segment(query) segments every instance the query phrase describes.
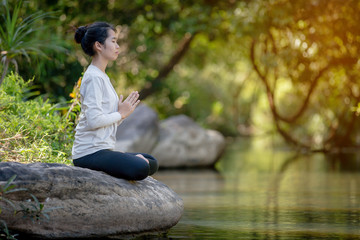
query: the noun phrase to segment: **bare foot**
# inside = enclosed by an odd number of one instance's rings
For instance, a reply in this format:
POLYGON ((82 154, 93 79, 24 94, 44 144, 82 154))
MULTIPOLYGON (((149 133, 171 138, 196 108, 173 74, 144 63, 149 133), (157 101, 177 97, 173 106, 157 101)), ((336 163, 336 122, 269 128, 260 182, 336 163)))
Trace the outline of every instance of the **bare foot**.
POLYGON ((136 156, 143 159, 149 164, 149 160, 145 158, 142 154, 137 154, 136 156))

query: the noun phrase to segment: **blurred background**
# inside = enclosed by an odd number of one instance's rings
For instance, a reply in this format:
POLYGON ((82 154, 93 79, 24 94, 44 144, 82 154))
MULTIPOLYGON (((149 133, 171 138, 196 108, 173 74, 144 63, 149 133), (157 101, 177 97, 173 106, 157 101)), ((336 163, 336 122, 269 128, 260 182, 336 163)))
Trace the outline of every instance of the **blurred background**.
MULTIPOLYGON (((55 103, 67 103, 77 81, 90 61, 73 39, 75 28, 96 21, 108 21, 116 26, 121 52, 117 61, 110 64, 107 71, 118 93, 126 95, 133 90, 139 90, 144 103, 156 110, 161 119, 184 113, 204 127, 217 130, 227 137, 228 149, 213 170, 170 170, 159 172, 156 178, 166 183, 182 196, 185 202, 185 216, 169 235, 175 238, 212 239, 234 239, 240 236, 249 239, 359 239, 360 156, 358 152, 360 141, 360 107, 360 60, 360 2, 356 0, 101 0, 62 0, 22 1, 9 0, 7 8, 1 7, 2 18, 0 24, 4 28, 10 21, 6 16, 6 11, 18 7, 20 16, 27 16, 36 13, 45 15, 31 34, 24 36, 32 45, 7 50, 4 39, 1 44, 2 72, 7 58, 9 71, 17 70, 24 79, 34 78, 32 91, 55 103)), ((19 17, 16 21, 25 21, 19 17)))
MULTIPOLYGON (((144 102, 156 109, 162 119, 181 112, 193 118, 201 125, 218 130, 227 136, 248 136, 272 134, 294 146, 319 151, 352 150, 360 144, 359 123, 356 114, 360 93, 358 81, 360 64, 358 57, 360 49, 359 2, 355 0, 311 0, 303 1, 269 0, 236 1, 188 0, 141 0, 57 1, 46 0, 42 1, 22 1, 19 16, 28 16, 40 10, 50 15, 40 21, 39 29, 30 36, 34 47, 42 51, 30 56, 30 61, 24 54, 16 58, 19 73, 25 80, 35 76, 35 83, 42 94, 58 102, 69 100, 73 87, 90 60, 73 40, 74 28, 97 21, 106 21, 115 25, 118 31, 121 56, 109 67, 108 72, 118 92, 125 94, 135 89, 141 91, 144 102)), ((19 2, 9 0, 9 5, 12 9, 19 2)), ((15 70, 15 64, 9 64, 10 69, 15 70)))

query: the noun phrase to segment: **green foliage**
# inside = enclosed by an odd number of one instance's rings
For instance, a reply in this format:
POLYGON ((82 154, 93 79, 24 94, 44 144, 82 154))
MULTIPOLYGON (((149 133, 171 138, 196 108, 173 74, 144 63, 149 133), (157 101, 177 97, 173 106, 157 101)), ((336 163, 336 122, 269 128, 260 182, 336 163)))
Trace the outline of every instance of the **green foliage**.
POLYGON ((358 116, 360 116, 360 103, 356 104, 358 105, 352 107, 351 110, 352 112, 356 112, 354 113, 358 116))
POLYGON ((0 46, 2 50, 6 51, 6 58, 12 59, 17 55, 24 55, 29 61, 29 53, 38 54, 42 54, 42 51, 39 49, 40 43, 35 40, 25 42, 22 40, 40 29, 38 27, 34 28, 34 24, 40 20, 44 18, 49 16, 49 12, 44 14, 40 12, 34 13, 23 19, 19 15, 22 4, 22 1, 19 1, 11 15, 7 0, 2 4, 5 9, 5 15, 2 16, 4 23, 4 27, 0 26, 0 35, 2 40, 0 46))
POLYGON ((47 21, 46 25, 50 26, 52 30, 51 38, 55 36, 66 41, 66 47, 69 54, 57 54, 45 52, 51 61, 43 59, 34 65, 24 65, 19 66, 21 76, 28 78, 36 76, 35 83, 42 86, 42 93, 46 93, 60 101, 67 99, 76 78, 73 76, 79 76, 85 67, 90 63, 90 59, 82 53, 81 47, 74 42, 74 34, 73 27, 87 24, 97 21, 108 21, 115 25, 119 34, 120 56, 117 61, 109 66, 108 71, 114 81, 118 91, 124 94, 133 89, 141 90, 144 86, 156 76, 160 69, 174 53, 181 39, 188 33, 203 32, 213 37, 221 35, 225 31, 221 21, 226 15, 223 9, 232 9, 234 3, 218 1, 218 3, 206 1, 153 0, 135 1, 130 0, 118 1, 98 0, 95 5, 92 0, 76 1, 66 0, 62 1, 34 1, 26 2, 24 10, 28 13, 41 9, 61 12, 55 21, 47 21))
POLYGON ((20 203, 19 205, 21 209, 20 210, 16 210, 16 214, 22 214, 24 218, 29 219, 33 222, 38 221, 46 221, 50 220, 48 213, 56 209, 60 209, 62 207, 44 208, 46 206, 42 203, 40 203, 38 199, 32 194, 30 194, 32 200, 30 199, 28 200, 24 203, 20 203))
POLYGON ((71 164, 70 157, 73 138, 73 123, 59 113, 57 105, 51 104, 48 100, 44 100, 39 96, 30 100, 26 100, 26 89, 29 88, 32 81, 25 82, 19 75, 14 74, 10 74, 5 80, 0 89, 0 156, 2 161, 9 161, 32 162, 38 161, 45 162, 53 162, 71 164))
MULTIPOLYGON (((13 181, 15 180, 16 176, 17 175, 15 175, 11 177, 4 186, 0 186, 0 201, 2 201, 7 203, 14 209, 12 210, 16 210, 16 206, 12 203, 12 201, 7 198, 6 197, 7 194, 19 191, 23 191, 27 189, 21 188, 14 188, 17 186, 13 185, 13 181)), ((2 211, 0 207, 0 215, 2 211)))
MULTIPOLYGON (((39 202, 37 198, 32 194, 30 192, 31 199, 19 204, 20 209, 9 199, 5 196, 9 194, 20 191, 28 191, 24 188, 17 188, 13 183, 17 176, 13 175, 6 183, 4 186, 0 186, 0 202, 5 202, 11 207, 15 214, 22 214, 24 218, 31 219, 33 221, 48 220, 50 219, 48 213, 59 208, 44 208, 44 204, 39 202)), ((17 234, 13 234, 10 232, 6 223, 4 220, 0 219, 0 239, 16 239, 17 234)), ((2 211, 0 207, 0 215, 2 211)))
MULTIPOLYGON (((261 9, 260 14, 252 16, 251 29, 257 29, 251 36, 252 40, 249 47, 251 53, 249 59, 262 85, 268 101, 270 112, 274 120, 274 127, 287 141, 304 148, 326 151, 342 148, 357 148, 360 126, 350 108, 359 102, 360 97, 358 89, 360 76, 358 57, 360 53, 360 32, 358 27, 360 4, 355 0, 350 0, 345 3, 335 0, 321 0, 312 2, 296 1, 269 1, 255 0, 248 5, 254 9, 261 9)), ((237 28, 234 32, 241 32, 242 28, 237 28)))
MULTIPOLYGON (((5 196, 8 194, 14 192, 20 191, 24 191, 27 189, 21 188, 14 188, 17 186, 13 185, 13 182, 16 177, 16 175, 14 175, 8 180, 4 186, 0 186, 0 202, 4 202, 8 204, 12 209, 15 213, 16 211, 16 207, 14 203, 9 199, 5 196)), ((0 239, 5 239, 12 240, 16 239, 16 234, 12 234, 9 230, 5 221, 1 219, 0 220, 0 239)), ((2 211, 0 207, 0 215, 2 211)))
POLYGON ((59 50, 64 50, 52 42, 45 40, 43 36, 38 33, 45 30, 45 25, 39 24, 45 19, 51 17, 55 13, 51 12, 47 12, 37 11, 26 16, 21 16, 21 10, 23 6, 23 1, 18 1, 11 11, 8 1, 7 1, 2 1, 1 5, 4 10, 1 14, 2 24, 0 24, 0 46, 2 61, 4 64, 2 75, 0 81, 1 84, 8 71, 9 64, 13 63, 17 72, 18 70, 18 61, 23 57, 30 62, 30 56, 36 56, 47 57, 41 49, 48 48, 59 50))
MULTIPOLYGON (((47 37, 54 43, 61 39, 69 52, 56 53, 50 49, 41 50, 48 58, 35 59, 36 64, 20 64, 19 71, 25 79, 35 76, 34 82, 46 96, 55 96, 57 102, 66 102, 77 78, 90 61, 73 39, 72 27, 83 25, 96 21, 108 21, 115 25, 119 34, 120 56, 114 63, 109 64, 108 72, 118 93, 125 95, 133 90, 141 90, 159 75, 178 50, 179 44, 186 34, 196 34, 183 58, 157 86, 158 91, 144 101, 159 111, 161 119, 176 114, 186 114, 205 126, 217 129, 228 135, 278 132, 291 142, 319 149, 328 149, 356 145, 360 126, 351 110, 360 100, 359 88, 360 66, 358 59, 360 46, 359 15, 360 6, 357 0, 342 1, 336 0, 296 1, 241 0, 237 1, 179 0, 132 0, 116 1, 100 0, 95 4, 90 0, 78 1, 65 0, 61 1, 26 1, 17 15, 29 16, 40 9, 51 12, 60 11, 54 20, 39 21, 53 30, 47 37)), ((72 109, 78 108, 78 104, 72 96, 72 109)), ((9 0, 11 6, 18 6, 15 0, 9 0)), ((39 38, 42 32, 32 32, 39 38)), ((1 27, 5 28, 5 22, 0 22, 1 27)), ((19 63, 27 57, 19 57, 19 63)), ((70 122, 76 121, 76 113, 70 122)), ((1 14, 6 16, 5 8, 1 14)))
POLYGON ((9 230, 7 226, 6 222, 0 219, 0 239, 3 240, 3 239, 10 240, 16 240, 16 238, 17 234, 12 234, 9 230))

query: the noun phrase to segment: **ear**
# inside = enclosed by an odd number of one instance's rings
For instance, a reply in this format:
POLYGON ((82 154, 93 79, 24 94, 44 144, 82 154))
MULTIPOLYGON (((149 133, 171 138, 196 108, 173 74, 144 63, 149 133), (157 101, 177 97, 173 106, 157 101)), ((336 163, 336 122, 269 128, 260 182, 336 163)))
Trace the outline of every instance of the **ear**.
POLYGON ((97 40, 94 44, 94 49, 97 51, 101 51, 102 49, 102 47, 101 42, 100 44, 97 40))

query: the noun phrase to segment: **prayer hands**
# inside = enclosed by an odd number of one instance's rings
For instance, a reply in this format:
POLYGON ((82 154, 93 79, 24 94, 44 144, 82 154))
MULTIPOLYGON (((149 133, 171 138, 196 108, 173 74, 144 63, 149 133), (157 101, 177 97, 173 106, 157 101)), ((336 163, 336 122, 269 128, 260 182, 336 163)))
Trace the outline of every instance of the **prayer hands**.
POLYGON ((133 91, 123 102, 123 95, 120 95, 118 106, 118 111, 121 115, 123 119, 124 119, 130 115, 135 109, 136 107, 140 102, 140 100, 139 99, 138 101, 139 95, 137 91, 133 91))

